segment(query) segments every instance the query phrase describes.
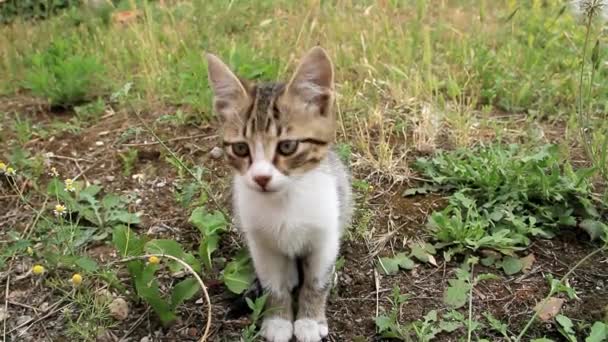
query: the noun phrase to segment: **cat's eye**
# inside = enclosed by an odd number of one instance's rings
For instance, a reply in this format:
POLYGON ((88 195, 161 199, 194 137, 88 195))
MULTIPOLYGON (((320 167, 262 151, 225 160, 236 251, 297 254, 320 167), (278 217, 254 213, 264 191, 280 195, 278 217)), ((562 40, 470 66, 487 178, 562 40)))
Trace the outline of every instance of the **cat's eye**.
POLYGON ((298 145, 298 141, 296 140, 285 140, 279 142, 277 149, 280 154, 284 156, 288 156, 294 153, 297 149, 298 145))
POLYGON ((232 144, 232 151, 236 156, 241 157, 247 157, 249 154, 249 147, 247 143, 243 142, 239 142, 232 144))

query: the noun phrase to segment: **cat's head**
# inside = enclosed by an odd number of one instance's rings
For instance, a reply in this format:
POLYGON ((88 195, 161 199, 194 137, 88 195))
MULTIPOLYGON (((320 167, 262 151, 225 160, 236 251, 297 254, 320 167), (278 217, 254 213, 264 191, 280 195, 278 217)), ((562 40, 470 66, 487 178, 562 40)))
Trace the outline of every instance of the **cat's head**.
POLYGON ((209 82, 214 92, 214 108, 222 122, 222 132, 226 154, 229 164, 243 177, 248 186, 261 192, 276 192, 286 188, 293 179, 317 167, 325 157, 334 138, 336 121, 332 108, 334 87, 334 79, 332 63, 326 52, 321 47, 314 47, 305 55, 289 81, 285 83, 255 83, 239 78, 217 57, 211 54, 207 54, 209 82))

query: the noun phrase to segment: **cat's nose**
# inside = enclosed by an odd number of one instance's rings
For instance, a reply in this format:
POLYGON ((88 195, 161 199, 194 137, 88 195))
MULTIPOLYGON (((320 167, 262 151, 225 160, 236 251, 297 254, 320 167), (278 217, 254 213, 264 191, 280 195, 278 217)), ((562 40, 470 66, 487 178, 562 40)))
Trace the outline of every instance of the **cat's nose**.
POLYGON ((257 176, 253 177, 253 179, 258 185, 264 189, 271 179, 271 176, 260 175, 262 176, 257 176))

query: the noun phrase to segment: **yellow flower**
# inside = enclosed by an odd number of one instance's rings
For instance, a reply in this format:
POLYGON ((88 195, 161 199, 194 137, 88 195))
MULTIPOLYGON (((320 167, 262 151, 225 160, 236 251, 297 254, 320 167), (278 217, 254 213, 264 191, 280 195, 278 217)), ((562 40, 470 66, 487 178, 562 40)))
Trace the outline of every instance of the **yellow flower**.
POLYGON ((82 282, 83 278, 82 277, 79 273, 76 273, 72 276, 71 281, 74 286, 79 286, 82 282))
POLYGON ((5 163, 1 162, 0 163, 0 174, 4 173, 4 171, 5 173, 7 169, 7 165, 5 163))
POLYGON ((65 189, 70 192, 73 192, 75 189, 73 185, 74 181, 73 180, 68 178, 69 179, 65 179, 65 189))
POLYGON ((61 204, 57 204, 54 209, 53 212, 55 215, 56 216, 62 216, 64 215, 66 211, 66 207, 65 206, 61 204))
POLYGON ((151 256, 148 258, 148 262, 151 264, 155 265, 160 263, 160 259, 158 257, 154 256, 151 256))
POLYGON ((16 173, 15 169, 11 167, 7 167, 5 173, 9 176, 14 176, 16 173))
POLYGON ((55 167, 52 167, 49 172, 48 174, 51 176, 56 177, 60 176, 59 175, 59 174, 55 167))
POLYGON ((44 273, 45 272, 45 268, 43 266, 39 265, 34 265, 32 268, 32 272, 36 275, 40 275, 44 273))

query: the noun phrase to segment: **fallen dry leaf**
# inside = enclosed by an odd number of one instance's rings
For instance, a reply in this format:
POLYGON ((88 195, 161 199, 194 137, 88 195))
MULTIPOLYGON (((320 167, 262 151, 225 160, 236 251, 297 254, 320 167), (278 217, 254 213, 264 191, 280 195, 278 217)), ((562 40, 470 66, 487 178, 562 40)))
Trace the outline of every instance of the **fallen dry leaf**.
POLYGON ((522 271, 523 273, 527 273, 531 270, 532 266, 535 261, 535 256, 532 254, 530 254, 525 257, 521 258, 520 261, 522 262, 523 268, 522 266, 522 271))
POLYGON ((538 314, 539 317, 542 321, 546 321, 556 316, 559 312, 564 302, 564 299, 551 297, 546 300, 546 301, 538 303, 535 308, 535 310, 538 314))
POLYGON ((120 11, 116 12, 112 15, 112 18, 115 23, 122 24, 126 24, 135 20, 140 16, 140 11, 136 10, 128 10, 124 11, 120 11))

